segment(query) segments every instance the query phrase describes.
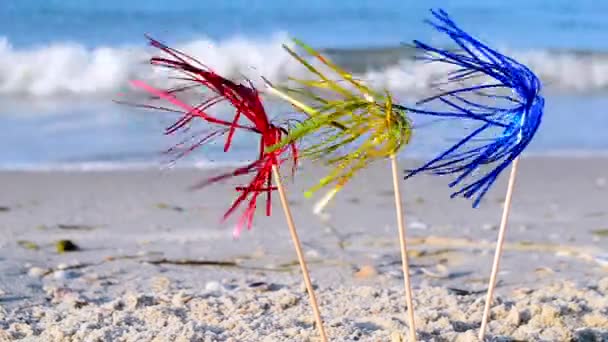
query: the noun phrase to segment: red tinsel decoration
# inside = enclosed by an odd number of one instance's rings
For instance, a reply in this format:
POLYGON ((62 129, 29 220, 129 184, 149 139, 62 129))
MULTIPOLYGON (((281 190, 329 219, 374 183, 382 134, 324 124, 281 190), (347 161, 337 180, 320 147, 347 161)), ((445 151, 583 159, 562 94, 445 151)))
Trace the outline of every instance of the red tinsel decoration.
MULTIPOLYGON (((133 81, 132 84, 177 107, 183 115, 173 124, 166 128, 165 134, 173 134, 182 130, 187 130, 190 122, 196 118, 204 120, 212 126, 196 143, 177 155, 176 159, 180 158, 199 147, 220 136, 225 136, 224 152, 229 152, 236 130, 243 130, 259 134, 260 138, 258 159, 253 162, 230 172, 205 180, 192 188, 201 188, 225 179, 251 174, 255 174, 252 180, 246 185, 235 188, 239 195, 222 217, 225 221, 242 203, 249 201, 237 224, 234 233, 237 237, 243 227, 251 228, 258 198, 260 194, 266 193, 266 215, 271 216, 271 192, 277 189, 272 183, 272 167, 280 165, 289 159, 293 161, 293 173, 297 164, 298 150, 294 143, 282 149, 267 153, 266 148, 277 144, 287 132, 285 128, 279 127, 270 122, 258 92, 250 81, 246 84, 238 84, 219 75, 208 67, 191 57, 167 46, 154 39, 147 37, 152 45, 165 53, 166 57, 154 57, 150 59, 151 64, 177 70, 186 76, 178 78, 189 83, 185 86, 166 90, 160 90, 140 81, 133 81), (211 90, 215 95, 194 106, 190 105, 178 98, 177 94, 199 86, 211 90), (222 120, 205 112, 211 107, 225 100, 236 110, 231 121, 222 120), (242 116, 249 122, 244 125, 239 123, 242 116)), ((175 109, 140 104, 141 107, 175 112, 175 109)), ((169 152, 177 150, 173 148, 169 152)))

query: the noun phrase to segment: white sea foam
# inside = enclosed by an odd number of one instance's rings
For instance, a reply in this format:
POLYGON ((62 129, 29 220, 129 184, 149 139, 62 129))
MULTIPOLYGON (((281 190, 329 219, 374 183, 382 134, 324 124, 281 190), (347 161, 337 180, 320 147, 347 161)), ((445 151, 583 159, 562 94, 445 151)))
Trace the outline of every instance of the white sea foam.
MULTIPOLYGON (((114 95, 128 88, 128 80, 138 79, 166 87, 166 71, 150 67, 147 63, 148 58, 158 52, 143 46, 124 46, 88 48, 76 43, 57 42, 44 46, 21 48, 13 47, 8 40, 0 38, 0 95, 48 98, 66 96, 83 96, 114 95)), ((303 76, 305 72, 280 46, 289 40, 287 34, 277 34, 266 40, 255 40, 237 37, 221 41, 203 39, 175 44, 176 48, 197 58, 223 75, 237 77, 242 74, 256 81, 263 75, 272 81, 283 81, 288 76, 303 76)), ((549 88, 567 91, 594 92, 608 89, 608 55, 597 53, 582 53, 563 51, 530 51, 526 52, 513 52, 514 56, 537 72, 549 88)), ((404 57, 398 64, 388 65, 369 70, 359 77, 381 87, 404 93, 423 91, 433 81, 445 73, 447 67, 417 63, 404 57)))
MULTIPOLYGON (((160 81, 165 85, 167 73, 158 68, 151 68, 146 61, 159 51, 139 46, 107 47, 98 47, 90 49, 76 43, 58 43, 26 49, 13 48, 8 40, 0 38, 0 94, 36 97, 52 97, 64 95, 84 95, 113 94, 128 87, 128 81, 134 79, 144 80, 154 84, 160 81)), ((229 77, 238 77, 241 73, 253 79, 263 75, 272 80, 288 74, 290 65, 297 67, 283 51, 281 45, 286 40, 285 35, 278 34, 267 41, 255 41, 242 38, 235 38, 220 42, 203 39, 176 45, 176 48, 198 58, 218 72, 229 77)))

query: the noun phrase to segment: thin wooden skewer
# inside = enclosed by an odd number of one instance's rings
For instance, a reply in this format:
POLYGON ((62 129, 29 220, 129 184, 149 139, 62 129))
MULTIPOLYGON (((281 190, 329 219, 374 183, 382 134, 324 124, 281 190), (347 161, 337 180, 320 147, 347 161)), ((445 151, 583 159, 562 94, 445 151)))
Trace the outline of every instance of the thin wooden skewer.
POLYGON ((399 234, 400 247, 401 251, 402 266, 406 296, 406 300, 409 323, 409 341, 416 342, 416 334, 413 302, 408 260, 406 243, 406 239, 404 217, 404 212, 402 206, 402 202, 399 184, 400 179, 397 164, 396 155, 392 154, 390 158, 391 162, 393 180, 395 204, 399 234))
POLYGON ((293 219, 279 173, 278 167, 275 164, 272 169, 276 184, 278 189, 281 202, 295 249, 302 272, 315 318, 316 324, 323 342, 327 342, 328 341, 317 302, 307 266, 302 250, 301 245, 295 226, 293 219))
POLYGON ((519 160, 519 156, 513 160, 513 161, 505 199, 498 237, 491 274, 488 289, 479 335, 478 334, 479 340, 483 341, 489 318, 491 305, 492 304, 494 291, 496 284, 498 271, 506 233, 506 229, 510 212, 512 198, 516 177, 519 160))

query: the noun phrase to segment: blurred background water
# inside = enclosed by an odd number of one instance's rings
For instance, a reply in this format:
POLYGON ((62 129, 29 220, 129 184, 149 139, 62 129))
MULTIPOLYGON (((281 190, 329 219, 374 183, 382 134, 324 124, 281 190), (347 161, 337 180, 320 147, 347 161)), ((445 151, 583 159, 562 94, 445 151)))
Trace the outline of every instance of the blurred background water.
MULTIPOLYGON (((155 52, 147 47, 143 35, 147 33, 200 59, 221 73, 235 77, 242 73, 255 80, 263 75, 277 82, 301 71, 280 46, 294 36, 323 51, 338 62, 375 86, 389 88, 401 102, 416 99, 443 70, 414 63, 412 49, 402 45, 416 38, 447 47, 447 41, 422 21, 430 17, 429 8, 440 7, 448 11, 463 28, 530 66, 544 80, 547 105, 544 124, 528 153, 560 155, 608 153, 608 95, 608 2, 599 0, 507 1, 446 0, 442 1, 385 0, 365 1, 336 0, 244 1, 157 0, 105 1, 81 0, 1 0, 0 8, 0 169, 50 169, 59 168, 88 169, 157 166, 164 160, 161 152, 176 140, 162 136, 162 131, 174 116, 147 112, 111 102, 129 89, 127 81, 138 78, 161 85, 163 74, 149 67, 145 61, 155 52)), ((210 146, 181 164, 205 166, 212 162, 227 162, 253 158, 256 149, 254 137, 242 135, 237 138, 236 153, 228 156, 221 153, 221 146, 210 146)), ((444 134, 425 134, 423 139, 415 140, 406 152, 408 156, 428 155, 444 142, 444 134)), ((280 115, 287 107, 270 102, 269 107, 273 115, 280 115)))

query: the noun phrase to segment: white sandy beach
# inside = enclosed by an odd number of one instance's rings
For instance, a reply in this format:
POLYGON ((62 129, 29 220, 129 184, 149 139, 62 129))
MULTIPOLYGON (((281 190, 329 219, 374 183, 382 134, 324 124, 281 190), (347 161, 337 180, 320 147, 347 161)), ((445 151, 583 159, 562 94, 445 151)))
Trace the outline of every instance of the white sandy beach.
MULTIPOLYGON (((236 242, 232 237, 233 220, 223 224, 218 221, 235 194, 228 182, 191 193, 187 187, 217 171, 177 169, 158 171, 64 172, 0 172, 0 340, 54 341, 317 341, 312 316, 277 195, 272 218, 259 212, 252 231, 245 231, 236 242), (53 243, 68 238, 81 250, 58 254, 53 243)), ((489 335, 501 341, 608 341, 608 158, 528 158, 522 159, 489 335)), ((338 196, 322 220, 310 212, 314 202, 304 198, 301 191, 321 176, 319 167, 305 165, 287 190, 320 299, 321 309, 332 341, 406 341, 406 321, 389 164, 380 163, 363 173, 338 196)), ((506 180, 505 174, 478 209, 471 209, 471 201, 450 198, 446 180, 423 176, 403 183, 419 337, 424 341, 474 341, 481 315, 506 180)))

